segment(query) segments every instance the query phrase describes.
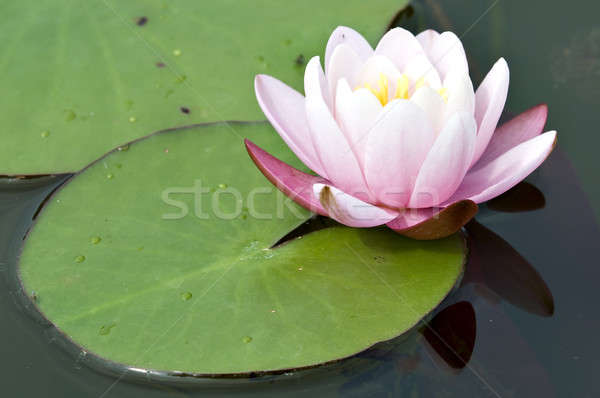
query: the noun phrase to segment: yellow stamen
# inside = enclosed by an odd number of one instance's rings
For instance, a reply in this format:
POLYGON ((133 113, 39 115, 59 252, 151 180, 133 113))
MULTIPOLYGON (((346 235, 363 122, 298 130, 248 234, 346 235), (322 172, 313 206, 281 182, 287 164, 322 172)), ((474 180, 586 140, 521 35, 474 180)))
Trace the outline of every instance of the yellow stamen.
POLYGON ((410 82, 408 77, 404 74, 398 78, 396 87, 396 91, 394 97, 394 99, 408 99, 409 97, 409 90, 410 82))
MULTIPOLYGON (((389 85, 388 78, 382 73, 381 73, 377 84, 378 88, 374 88, 370 83, 365 83, 356 87, 355 91, 363 88, 369 90, 379 101, 384 106, 390 101, 389 92, 389 85)), ((399 99, 410 99, 411 95, 409 90, 411 86, 409 77, 405 74, 403 74, 397 79, 396 88, 392 100, 399 99)), ((421 88, 429 85, 424 78, 420 78, 415 83, 413 93, 421 88)), ((437 91, 444 101, 448 102, 448 92, 447 88, 441 88, 437 91)))
POLYGON ((448 92, 447 88, 441 87, 438 91, 439 94, 445 102, 448 102, 448 92))

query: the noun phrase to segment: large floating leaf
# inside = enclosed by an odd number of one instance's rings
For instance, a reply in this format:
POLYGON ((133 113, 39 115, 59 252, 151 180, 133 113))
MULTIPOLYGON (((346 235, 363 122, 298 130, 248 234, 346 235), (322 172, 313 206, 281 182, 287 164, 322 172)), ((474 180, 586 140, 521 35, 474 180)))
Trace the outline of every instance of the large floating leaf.
POLYGON ((385 228, 367 230, 335 227, 319 230, 271 249, 272 245, 310 215, 288 200, 276 205, 282 197, 255 168, 231 128, 294 164, 298 162, 267 123, 249 124, 219 124, 154 135, 130 146, 127 151, 115 151, 71 179, 45 206, 26 242, 19 266, 26 292, 34 291, 41 312, 75 342, 105 358, 137 367, 203 373, 233 373, 303 367, 344 357, 405 332, 434 308, 454 286, 463 265, 463 239, 458 235, 432 242, 416 241, 402 237, 385 228), (189 189, 195 185, 211 190, 198 196, 201 212, 194 214, 194 196, 189 189), (185 205, 190 209, 186 217, 175 219, 185 205), (161 197, 180 203, 166 204, 161 197))
POLYGON ((158 130, 197 122, 231 120, 264 120, 254 98, 253 79, 257 73, 269 73, 301 90, 304 62, 310 56, 322 54, 328 36, 337 25, 352 25, 374 42, 382 34, 395 13, 406 4, 406 0, 329 0, 282 1, 278 0, 176 0, 100 0, 86 1, 64 0, 39 0, 34 4, 20 0, 2 0, 0 7, 0 35, 3 39, 0 60, 0 142, 0 174, 33 174, 77 171, 115 146, 158 130))

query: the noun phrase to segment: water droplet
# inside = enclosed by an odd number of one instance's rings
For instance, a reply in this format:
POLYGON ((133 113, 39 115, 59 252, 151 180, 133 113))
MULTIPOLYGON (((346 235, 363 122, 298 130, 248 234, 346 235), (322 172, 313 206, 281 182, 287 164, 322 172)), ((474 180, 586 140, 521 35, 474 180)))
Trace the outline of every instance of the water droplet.
POLYGON ((242 339, 243 342, 246 343, 250 343, 252 341, 252 337, 248 336, 244 336, 242 339))
POLYGON ((272 312, 270 313, 276 313, 276 310, 274 309, 270 311, 272 312))
POLYGON ((91 238, 91 243, 95 245, 96 244, 100 243, 102 239, 100 238, 102 237, 96 236, 91 238))
POLYGON ((137 120, 138 119, 134 116, 130 116, 132 117, 129 117, 129 122, 132 123, 136 122, 137 120))
POLYGON ((167 148, 165 148, 164 151, 165 153, 169 153, 169 149, 167 148))
POLYGON ((181 75, 177 77, 175 81, 177 83, 183 83, 187 78, 187 76, 185 75, 181 75))
POLYGON ((174 51, 173 49, 173 55, 176 56, 180 56, 182 53, 183 52, 179 49, 175 49, 174 51))
POLYGON ((226 189, 227 187, 227 185, 223 183, 220 183, 218 186, 218 188, 222 189, 226 189))
POLYGON ((190 292, 186 292, 181 294, 181 298, 183 301, 187 301, 191 299, 192 297, 192 293, 190 292))
POLYGON ((114 178, 114 174, 112 173, 108 173, 106 176, 107 179, 112 179, 114 178))
POLYGON ((75 112, 72 110, 65 110, 65 117, 66 121, 70 121, 74 120, 77 116, 75 112))
POLYGON ((263 256, 266 259, 272 258, 274 256, 274 252, 272 250, 268 249, 264 249, 263 256))
POLYGON ((303 269, 303 268, 301 265, 299 268, 298 266, 298 271, 302 271, 303 269))
POLYGON ((49 137, 50 133, 48 130, 43 131, 41 132, 41 136, 42 138, 46 138, 49 137))
POLYGON ((126 145, 118 147, 118 151, 124 152, 129 150, 129 144, 126 144, 126 145))
POLYGON ((38 300, 38 296, 36 292, 34 291, 32 291, 31 294, 31 298, 33 301, 37 301, 38 300))
POLYGON ((116 325, 117 324, 113 322, 113 323, 106 325, 101 326, 99 332, 99 334, 104 336, 110 334, 112 327, 113 329, 116 325))
POLYGON ((76 256, 75 259, 74 259, 76 263, 81 263, 85 261, 86 257, 82 255, 78 255, 80 256, 76 256))

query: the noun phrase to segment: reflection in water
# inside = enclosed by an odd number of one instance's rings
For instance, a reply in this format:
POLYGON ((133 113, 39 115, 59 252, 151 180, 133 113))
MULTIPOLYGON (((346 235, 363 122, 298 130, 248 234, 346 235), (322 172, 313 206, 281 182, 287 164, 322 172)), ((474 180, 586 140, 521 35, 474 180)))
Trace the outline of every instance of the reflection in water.
POLYGON ((451 368, 458 369, 464 368, 470 360, 475 345, 476 333, 476 317, 474 308, 468 301, 461 301, 445 308, 434 317, 423 331, 423 334, 429 344, 435 351, 451 368))
POLYGON ((545 207, 545 198, 542 192, 533 185, 527 182, 523 181, 505 193, 491 200, 486 203, 489 208, 497 211, 506 212, 519 212, 537 210, 545 207))
POLYGON ((484 285, 505 300, 518 307, 531 313, 543 316, 551 316, 554 312, 554 304, 553 297, 547 285, 537 271, 513 248, 504 240, 474 220, 465 226, 469 236, 469 260, 465 277, 465 282, 473 282, 484 285))

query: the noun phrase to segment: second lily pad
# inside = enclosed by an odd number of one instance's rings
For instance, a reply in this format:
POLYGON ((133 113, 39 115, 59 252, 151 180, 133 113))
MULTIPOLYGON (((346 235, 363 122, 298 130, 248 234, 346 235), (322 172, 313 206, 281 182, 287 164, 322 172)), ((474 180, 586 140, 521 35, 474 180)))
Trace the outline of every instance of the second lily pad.
POLYGON ((205 374, 232 374, 300 368, 343 358, 408 331, 449 293, 462 273, 464 258, 463 238, 458 234, 439 241, 416 241, 404 238, 386 228, 365 230, 337 226, 316 231, 273 247, 281 238, 312 215, 285 198, 255 169, 239 139, 230 131, 248 137, 293 165, 299 163, 267 123, 249 124, 218 124, 157 134, 107 155, 67 182, 45 205, 26 241, 20 261, 20 274, 25 291, 35 291, 38 309, 74 343, 103 358, 137 368, 205 374))
POLYGON ((175 1, 157 0, 99 1, 37 0, 34 6, 21 0, 3 0, 0 4, 0 36, 3 40, 0 62, 0 110, 0 175, 61 173, 75 172, 116 146, 158 130, 200 122, 231 120, 265 120, 254 98, 253 79, 257 73, 269 73, 301 89, 305 59, 322 53, 328 36, 337 25, 347 24, 361 31, 371 40, 377 40, 398 10, 406 4, 406 0, 370 0, 368 4, 361 0, 308 0, 292 2, 276 0, 218 0, 214 1, 182 0, 175 1))

